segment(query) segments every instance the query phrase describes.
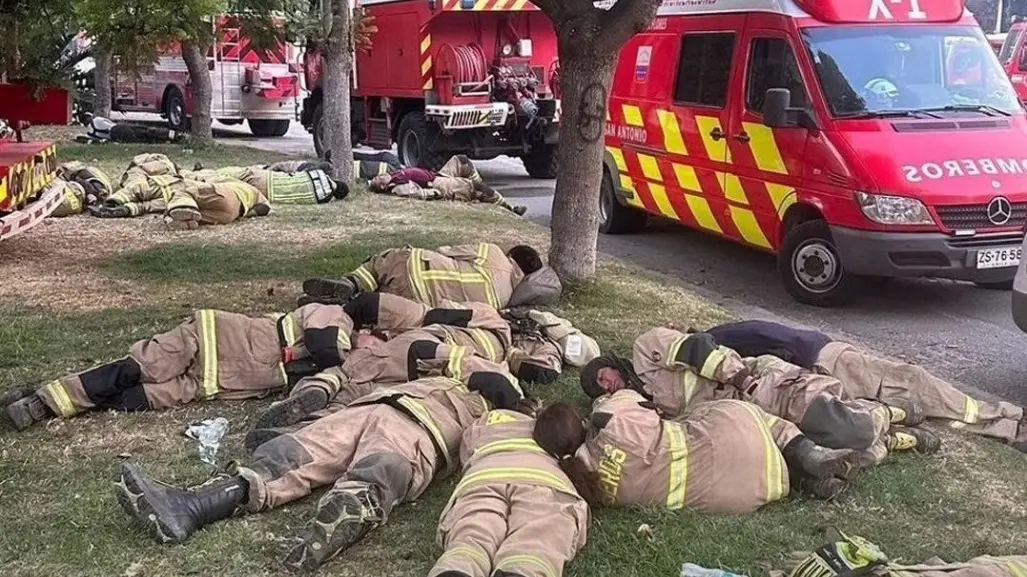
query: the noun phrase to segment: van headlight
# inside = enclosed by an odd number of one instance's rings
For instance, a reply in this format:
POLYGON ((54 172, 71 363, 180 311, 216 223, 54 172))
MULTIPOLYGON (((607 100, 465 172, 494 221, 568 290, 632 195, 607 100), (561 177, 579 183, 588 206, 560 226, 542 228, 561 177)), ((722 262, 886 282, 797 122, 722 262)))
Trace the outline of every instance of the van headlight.
POLYGON ((856 198, 864 215, 871 220, 877 223, 887 225, 932 225, 934 221, 924 204, 916 199, 904 197, 885 195, 875 195, 857 191, 856 198))

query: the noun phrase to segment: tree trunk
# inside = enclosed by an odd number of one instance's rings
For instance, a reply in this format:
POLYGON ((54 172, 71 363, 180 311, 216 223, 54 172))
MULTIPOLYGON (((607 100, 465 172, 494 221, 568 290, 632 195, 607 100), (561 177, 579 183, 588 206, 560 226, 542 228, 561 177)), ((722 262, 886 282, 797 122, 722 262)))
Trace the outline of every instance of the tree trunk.
POLYGON ((203 140, 213 140, 212 129, 211 104, 213 87, 205 56, 207 47, 191 42, 182 42, 182 54, 191 79, 192 107, 191 124, 190 131, 193 137, 203 140))
POLYGON ((111 96, 111 79, 110 75, 111 59, 110 53, 102 46, 96 45, 94 55, 95 65, 94 74, 95 100, 93 110, 94 116, 110 118, 112 105, 111 96))
POLYGON ((335 179, 348 185, 353 183, 353 157, 351 135, 350 95, 351 91, 350 79, 353 63, 353 39, 351 23, 351 9, 347 0, 332 0, 331 28, 324 46, 324 63, 322 83, 323 108, 326 142, 325 149, 331 151, 331 160, 335 179))
POLYGON ((562 100, 562 111, 559 130, 558 173, 552 208, 550 264, 562 279, 572 284, 590 279, 595 276, 597 250, 599 193, 602 175, 606 110, 617 51, 581 37, 573 39, 574 45, 570 46, 562 34, 559 45, 562 100))

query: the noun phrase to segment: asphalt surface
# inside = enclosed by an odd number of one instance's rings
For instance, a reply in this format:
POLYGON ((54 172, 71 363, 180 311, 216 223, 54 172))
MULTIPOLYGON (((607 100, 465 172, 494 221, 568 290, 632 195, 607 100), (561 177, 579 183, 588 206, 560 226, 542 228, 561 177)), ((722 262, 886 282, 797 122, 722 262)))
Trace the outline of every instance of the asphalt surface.
MULTIPOLYGON (((797 303, 788 296, 778 279, 773 257, 666 222, 655 222, 636 235, 600 236, 600 251, 668 275, 744 318, 762 318, 817 328, 841 340, 859 344, 892 356, 922 365, 938 375, 952 379, 986 397, 994 396, 1027 406, 1027 336, 1012 323, 1010 292, 982 290, 970 284, 938 280, 893 280, 871 288, 858 301, 842 309, 818 309, 797 303)), ((513 203, 527 205, 529 218, 548 226, 554 181, 530 179, 517 159, 501 158, 477 164, 485 180, 499 189, 513 203)), ((295 154, 314 155, 310 136, 296 123, 283 138, 256 138, 243 127, 219 127, 216 134, 223 142, 295 154)))

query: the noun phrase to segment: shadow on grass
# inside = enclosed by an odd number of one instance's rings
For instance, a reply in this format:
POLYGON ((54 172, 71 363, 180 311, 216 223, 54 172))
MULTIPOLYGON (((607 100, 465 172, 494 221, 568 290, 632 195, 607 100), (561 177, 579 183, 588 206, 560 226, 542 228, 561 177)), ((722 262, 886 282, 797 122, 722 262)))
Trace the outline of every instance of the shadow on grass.
POLYGON ((154 282, 216 283, 261 279, 279 278, 293 280, 319 276, 338 277, 351 271, 371 256, 386 249, 406 245, 432 247, 460 242, 455 235, 416 233, 412 234, 387 234, 370 237, 358 237, 354 241, 306 250, 301 246, 277 246, 269 244, 250 245, 178 243, 161 245, 103 260, 98 265, 107 274, 129 279, 154 282))

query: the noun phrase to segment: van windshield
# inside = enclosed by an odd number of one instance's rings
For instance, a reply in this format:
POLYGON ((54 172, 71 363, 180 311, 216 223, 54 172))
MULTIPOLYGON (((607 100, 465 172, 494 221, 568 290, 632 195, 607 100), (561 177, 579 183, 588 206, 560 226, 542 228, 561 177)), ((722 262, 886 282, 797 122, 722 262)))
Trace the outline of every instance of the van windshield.
POLYGON ((972 112, 988 115, 1010 115, 1021 109, 1014 90, 980 29, 962 26, 932 26, 916 25, 879 27, 857 26, 838 26, 805 28, 803 35, 831 112, 837 117, 871 117, 887 115, 932 116, 953 112, 972 112))
POLYGON ((999 52, 998 58, 1003 65, 1009 64, 1013 57, 1014 50, 1024 30, 1022 26, 1009 31, 1005 39, 999 52))

